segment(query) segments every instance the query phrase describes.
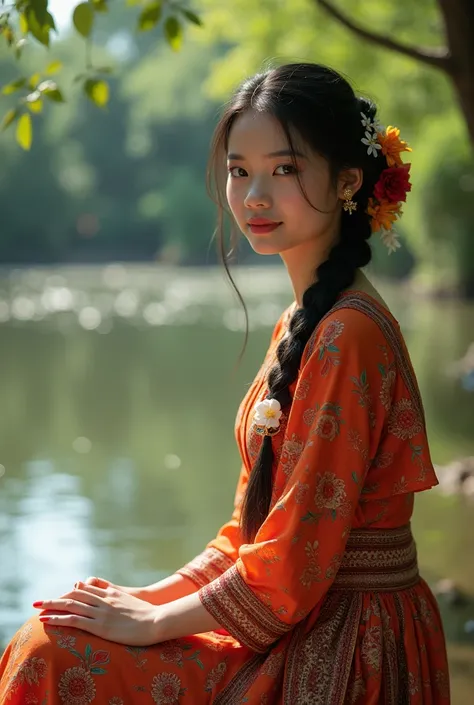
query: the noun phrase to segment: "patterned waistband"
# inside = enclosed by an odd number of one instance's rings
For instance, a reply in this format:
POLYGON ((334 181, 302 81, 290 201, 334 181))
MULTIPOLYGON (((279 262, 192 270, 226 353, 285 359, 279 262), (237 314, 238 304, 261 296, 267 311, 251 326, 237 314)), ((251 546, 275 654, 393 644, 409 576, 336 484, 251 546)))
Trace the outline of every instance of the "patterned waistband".
POLYGON ((395 591, 413 587, 419 580, 416 545, 409 524, 395 529, 357 530, 351 531, 341 563, 332 587, 333 590, 378 591, 395 591))

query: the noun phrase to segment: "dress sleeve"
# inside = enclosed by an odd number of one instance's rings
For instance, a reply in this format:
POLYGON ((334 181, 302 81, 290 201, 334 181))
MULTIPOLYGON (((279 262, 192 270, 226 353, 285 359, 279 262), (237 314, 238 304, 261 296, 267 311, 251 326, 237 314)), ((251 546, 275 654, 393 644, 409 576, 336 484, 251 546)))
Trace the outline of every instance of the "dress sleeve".
POLYGON ((244 465, 242 467, 236 490, 234 501, 234 509, 230 520, 220 528, 215 538, 207 544, 205 550, 176 572, 190 579, 200 587, 206 585, 223 574, 228 569, 234 565, 238 557, 238 552, 242 542, 240 528, 241 505, 248 480, 248 473, 244 465))
POLYGON ((307 347, 306 359, 293 392, 293 398, 274 481, 277 492, 271 510, 251 544, 242 544, 235 564, 199 591, 202 604, 231 635, 254 651, 262 652, 314 609, 327 593, 337 573, 351 527, 358 509, 359 499, 368 469, 374 457, 391 407, 381 396, 383 375, 380 366, 387 360, 387 341, 376 323, 363 313, 342 309, 328 317, 307 347))

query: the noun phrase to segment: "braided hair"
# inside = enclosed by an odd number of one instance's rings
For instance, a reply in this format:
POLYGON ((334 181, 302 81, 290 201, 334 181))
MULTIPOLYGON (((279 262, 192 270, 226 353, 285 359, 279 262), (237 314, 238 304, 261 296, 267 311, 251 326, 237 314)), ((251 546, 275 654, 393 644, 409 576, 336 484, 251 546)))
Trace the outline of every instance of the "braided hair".
MULTIPOLYGON (((209 170, 209 188, 219 207, 219 224, 217 233, 226 270, 232 284, 236 288, 229 271, 224 249, 223 222, 225 191, 222 177, 230 131, 236 118, 248 109, 269 113, 278 120, 293 152, 292 134, 297 133, 311 149, 327 160, 334 187, 341 170, 359 167, 363 173, 363 183, 357 194, 357 210, 352 214, 342 211, 339 238, 326 259, 316 270, 314 281, 303 294, 301 307, 294 312, 290 320, 288 333, 277 348, 277 361, 267 376, 268 399, 277 399, 283 410, 291 404, 290 387, 297 377, 304 349, 318 323, 333 306, 341 292, 353 284, 357 270, 371 261, 371 249, 368 241, 371 234, 370 220, 365 210, 381 172, 386 165, 385 160, 370 156, 361 141, 364 136, 361 113, 374 122, 377 108, 369 99, 356 96, 348 82, 334 70, 315 64, 288 64, 255 76, 244 83, 238 90, 224 112, 214 133, 209 170)), ((273 449, 271 436, 264 435, 257 459, 250 475, 241 513, 241 527, 244 540, 251 542, 269 512, 272 494, 273 449)))

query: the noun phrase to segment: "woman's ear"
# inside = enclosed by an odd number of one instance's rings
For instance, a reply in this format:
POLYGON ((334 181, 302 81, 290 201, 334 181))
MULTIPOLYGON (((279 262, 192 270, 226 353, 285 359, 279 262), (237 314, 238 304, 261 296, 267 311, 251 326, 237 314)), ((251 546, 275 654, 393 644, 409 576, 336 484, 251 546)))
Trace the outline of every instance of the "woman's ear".
POLYGON ((359 168, 349 168, 351 169, 346 169, 341 172, 338 179, 337 194, 339 199, 344 200, 344 192, 347 188, 351 190, 353 197, 361 187, 363 182, 363 171, 359 168))

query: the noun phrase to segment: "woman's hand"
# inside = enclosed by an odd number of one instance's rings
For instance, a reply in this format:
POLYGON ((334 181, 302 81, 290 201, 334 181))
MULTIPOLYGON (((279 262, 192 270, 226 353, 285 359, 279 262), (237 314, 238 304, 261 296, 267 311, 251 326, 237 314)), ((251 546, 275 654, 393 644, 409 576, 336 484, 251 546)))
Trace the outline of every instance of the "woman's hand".
POLYGON ((72 627, 77 628, 113 642, 134 646, 148 646, 164 640, 159 637, 158 620, 159 608, 129 594, 112 587, 102 588, 77 582, 75 589, 61 598, 34 603, 33 606, 41 610, 40 618, 46 625, 72 627))
POLYGON ((117 590, 128 594, 140 599, 145 599, 144 592, 144 588, 134 587, 130 587, 117 585, 105 579, 98 577, 88 577, 84 582, 85 585, 90 585, 101 588, 105 589, 109 588, 117 590))

